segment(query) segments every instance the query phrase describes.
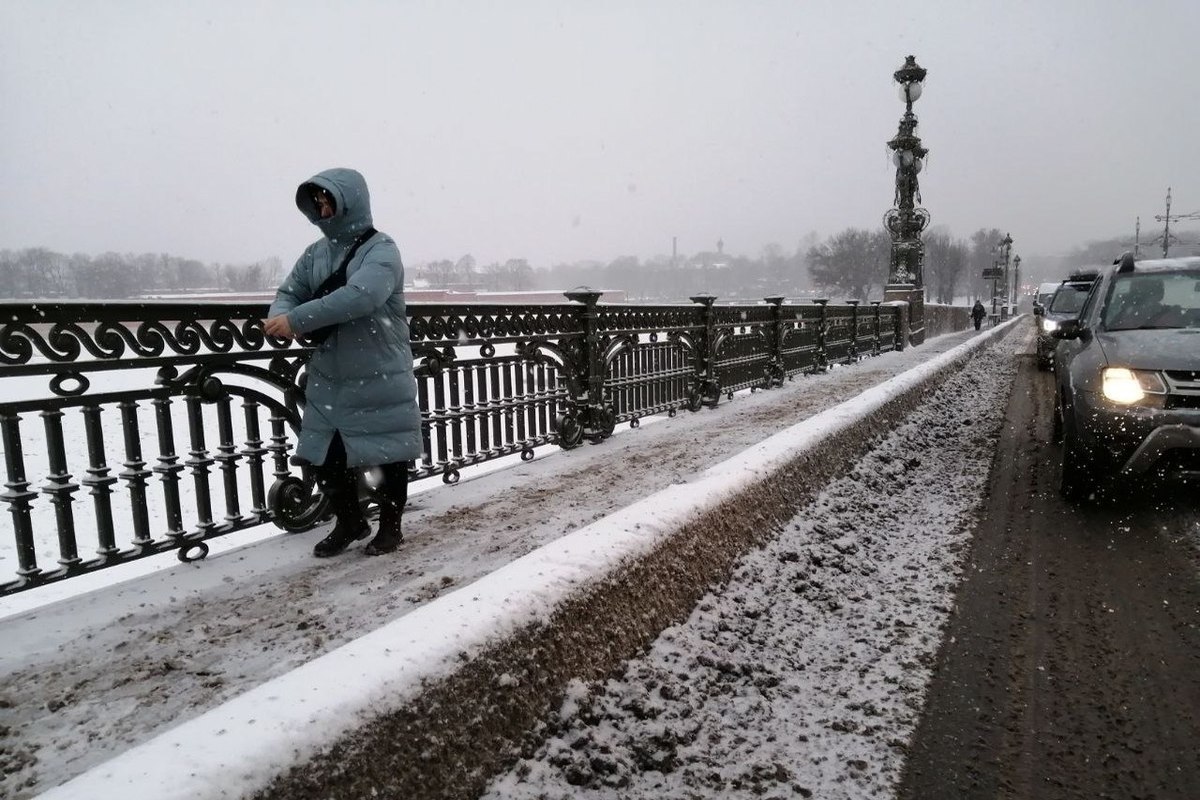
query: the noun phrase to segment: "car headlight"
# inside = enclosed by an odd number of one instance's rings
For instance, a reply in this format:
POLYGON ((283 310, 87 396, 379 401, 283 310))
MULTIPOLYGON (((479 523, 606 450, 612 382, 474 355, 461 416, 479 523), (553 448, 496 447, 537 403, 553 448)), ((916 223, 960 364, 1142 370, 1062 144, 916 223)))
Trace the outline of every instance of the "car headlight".
POLYGON ((1043 331, 1048 333, 1058 329, 1059 325, 1058 321, 1043 318, 1042 321, 1043 331))
POLYGON ((1121 404, 1132 404, 1144 400, 1147 394, 1166 394, 1166 388, 1160 376, 1154 372, 1116 367, 1104 368, 1102 375, 1104 397, 1113 402, 1121 404))

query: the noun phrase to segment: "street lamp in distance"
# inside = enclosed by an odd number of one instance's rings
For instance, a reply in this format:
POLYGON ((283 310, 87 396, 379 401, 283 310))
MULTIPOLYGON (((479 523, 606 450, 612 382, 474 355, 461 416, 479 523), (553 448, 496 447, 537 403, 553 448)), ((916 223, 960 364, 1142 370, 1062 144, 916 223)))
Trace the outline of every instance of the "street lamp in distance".
POLYGON ((1013 279, 1013 313, 1017 314, 1021 296, 1020 285, 1020 271, 1021 257, 1017 254, 1013 259, 1014 276, 1013 279))
POLYGON ((1011 249, 1013 242, 1011 235, 1006 233, 1005 237, 998 243, 998 247, 1003 258, 1002 266, 1003 274, 1003 293, 1002 300, 1003 304, 1000 313, 1001 320, 1007 319, 1010 313, 1011 300, 1010 277, 1010 269, 1011 249))

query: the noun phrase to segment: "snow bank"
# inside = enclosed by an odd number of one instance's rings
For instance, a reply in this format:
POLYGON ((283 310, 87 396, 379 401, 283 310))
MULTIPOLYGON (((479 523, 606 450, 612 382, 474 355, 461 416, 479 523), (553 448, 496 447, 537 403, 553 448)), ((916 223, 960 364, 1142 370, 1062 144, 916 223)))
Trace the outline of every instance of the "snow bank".
POLYGON ((831 457, 831 444, 853 432, 861 446, 879 420, 916 401, 941 376, 1008 329, 1012 322, 988 331, 919 366, 784 431, 715 466, 693 482, 675 485, 545 546, 475 582, 136 747, 42 795, 47 800, 106 797, 157 800, 297 795, 297 785, 319 785, 337 771, 351 752, 419 746, 412 767, 427 782, 438 770, 461 773, 460 780, 478 783, 486 770, 488 735, 502 739, 505 733, 487 730, 489 720, 527 717, 558 698, 575 665, 588 664, 596 670, 656 636, 678 608, 658 608, 657 585, 648 590, 645 580, 692 581, 692 603, 718 569, 727 568, 734 553, 720 553, 699 569, 681 568, 673 578, 661 569, 638 570, 670 550, 719 546, 723 533, 709 534, 715 514, 728 517, 735 502, 751 498, 735 515, 740 524, 753 513, 764 485, 788 495, 799 472, 826 478, 853 463, 854 458, 831 457), (631 606, 605 598, 615 588, 636 599, 631 606), (452 741, 461 732, 478 753, 466 753, 452 741), (553 627, 576 625, 570 636, 556 635, 553 627), (694 541, 678 537, 690 526, 696 528, 694 541), (565 665, 561 676, 546 665, 550 661, 565 665), (612 653, 589 651, 611 643, 612 653), (467 673, 473 683, 454 682, 467 673))

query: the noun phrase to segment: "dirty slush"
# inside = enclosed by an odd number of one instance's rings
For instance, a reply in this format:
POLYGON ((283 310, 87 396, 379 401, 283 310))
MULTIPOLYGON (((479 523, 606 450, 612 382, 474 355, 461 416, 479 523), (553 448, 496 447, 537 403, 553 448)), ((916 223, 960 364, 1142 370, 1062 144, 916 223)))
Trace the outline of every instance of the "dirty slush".
POLYGON ((729 580, 705 596, 686 622, 667 629, 645 652, 602 682, 573 682, 560 709, 531 732, 511 770, 492 781, 487 798, 727 798, 794 797, 849 798, 890 795, 900 775, 908 743, 916 725, 990 467, 1019 353, 1029 337, 1018 333, 981 352, 944 383, 844 477, 831 484, 764 547, 741 558, 729 580))

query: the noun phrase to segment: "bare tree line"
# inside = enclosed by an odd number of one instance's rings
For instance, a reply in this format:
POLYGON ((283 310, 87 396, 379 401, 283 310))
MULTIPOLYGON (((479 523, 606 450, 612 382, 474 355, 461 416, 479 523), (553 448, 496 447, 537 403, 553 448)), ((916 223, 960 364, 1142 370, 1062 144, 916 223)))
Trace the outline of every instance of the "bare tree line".
MULTIPOLYGON (((775 242, 764 246, 756 257, 726 253, 719 241, 715 249, 672 257, 661 255, 643 260, 635 256, 622 256, 609 261, 585 260, 535 269, 523 258, 479 266, 471 255, 417 264, 413 275, 422 286, 447 290, 496 291, 558 290, 584 285, 599 289, 622 289, 632 300, 679 301, 698 294, 711 294, 729 300, 756 300, 776 294, 787 297, 820 296, 866 300, 881 298, 888 274, 891 243, 886 231, 848 228, 823 240, 811 233, 790 251, 775 242)), ((931 301, 949 303, 957 297, 983 294, 982 270, 994 263, 996 247, 1005 234, 997 228, 981 228, 967 239, 957 239, 941 227, 926 233, 925 282, 931 301)))
MULTIPOLYGON (((850 227, 823 239, 810 233, 789 250, 776 243, 765 245, 756 256, 730 254, 719 241, 714 249, 673 256, 621 256, 610 261, 584 260, 536 268, 524 257, 479 264, 472 255, 419 263, 410 267, 408 278, 419 286, 462 291, 559 291, 585 285, 600 289, 622 289, 634 301, 685 301, 696 294, 712 294, 727 300, 756 300, 773 295, 869 300, 881 298, 887 278, 891 244, 887 232, 850 227)), ((285 275, 278 257, 247 264, 210 264, 166 254, 65 255, 40 247, 0 251, 0 296, 11 298, 71 298, 126 299, 154 294, 211 291, 272 291, 285 275)), ((955 298, 989 296, 990 284, 981 278, 983 270, 996 264, 997 246, 1006 233, 998 228, 980 228, 965 238, 956 238, 945 227, 935 227, 925 234, 924 282, 931 302, 951 303, 955 298)), ((1026 266, 1026 282, 1051 279, 1077 265, 1107 263, 1126 246, 1123 240, 1113 239, 1083 244, 1059 260, 1037 259, 1026 266)))
POLYGON ((18 299, 127 299, 159 293, 174 293, 208 291, 229 291, 242 292, 275 289, 283 275, 280 259, 273 257, 249 264, 210 264, 166 254, 122 254, 110 252, 95 256, 77 253, 69 255, 58 253, 43 247, 0 251, 0 296, 18 299))

